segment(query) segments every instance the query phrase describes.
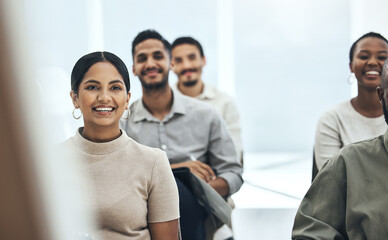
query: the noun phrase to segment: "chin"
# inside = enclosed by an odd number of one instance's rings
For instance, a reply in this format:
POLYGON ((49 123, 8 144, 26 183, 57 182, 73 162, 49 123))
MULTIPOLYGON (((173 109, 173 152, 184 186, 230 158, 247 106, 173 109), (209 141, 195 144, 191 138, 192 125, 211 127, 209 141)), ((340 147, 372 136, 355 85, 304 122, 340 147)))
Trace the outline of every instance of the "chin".
POLYGON ((97 126, 104 127, 109 127, 113 125, 115 125, 116 122, 119 122, 119 119, 102 119, 100 120, 95 122, 96 127, 97 126))
POLYGON ((161 80, 163 79, 158 79, 154 78, 156 79, 149 79, 144 81, 145 83, 150 85, 153 84, 157 84, 163 81, 161 80))
POLYGON ((187 87, 191 87, 196 85, 198 82, 198 80, 187 80, 189 81, 184 81, 182 84, 187 87))
POLYGON ((366 84, 364 83, 358 84, 358 87, 361 88, 371 91, 376 91, 376 89, 379 85, 380 87, 380 82, 374 84, 370 83, 366 83, 366 84))

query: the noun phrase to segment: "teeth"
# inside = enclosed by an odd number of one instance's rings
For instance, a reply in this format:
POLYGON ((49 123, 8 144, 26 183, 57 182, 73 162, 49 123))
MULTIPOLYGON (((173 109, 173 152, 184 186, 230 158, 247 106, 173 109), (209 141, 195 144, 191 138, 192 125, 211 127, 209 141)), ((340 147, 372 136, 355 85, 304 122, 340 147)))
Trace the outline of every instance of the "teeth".
POLYGON ((366 73, 366 74, 371 75, 379 75, 379 72, 375 71, 369 71, 367 72, 366 73))
POLYGON ((96 111, 107 111, 105 112, 109 111, 112 111, 114 109, 112 108, 95 108, 96 111))

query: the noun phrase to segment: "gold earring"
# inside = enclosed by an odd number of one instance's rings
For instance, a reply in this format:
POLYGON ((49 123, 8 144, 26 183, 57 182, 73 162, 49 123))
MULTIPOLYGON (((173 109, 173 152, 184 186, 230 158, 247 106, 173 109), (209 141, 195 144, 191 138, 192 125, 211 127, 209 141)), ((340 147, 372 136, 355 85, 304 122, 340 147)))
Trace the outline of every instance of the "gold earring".
POLYGON ((77 118, 75 115, 75 110, 79 109, 78 108, 74 108, 72 112, 73 118, 77 120, 81 118, 82 114, 81 110, 80 109, 80 114, 77 118))
POLYGON ((348 84, 351 85, 355 82, 356 78, 354 73, 350 73, 347 79, 348 84))
POLYGON ((129 118, 130 114, 130 109, 129 111, 128 107, 126 107, 123 115, 121 118, 125 120, 127 120, 129 118), (125 114, 125 112, 126 110, 127 114, 125 114), (122 117, 125 115, 126 115, 126 117, 122 117))

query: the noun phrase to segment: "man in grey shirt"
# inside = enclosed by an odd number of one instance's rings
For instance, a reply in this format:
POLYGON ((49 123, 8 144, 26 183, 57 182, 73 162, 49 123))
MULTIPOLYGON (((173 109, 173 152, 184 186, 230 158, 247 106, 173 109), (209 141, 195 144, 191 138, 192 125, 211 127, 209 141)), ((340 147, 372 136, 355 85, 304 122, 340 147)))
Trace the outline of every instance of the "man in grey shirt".
MULTIPOLYGON (((205 181, 223 197, 227 197, 238 191, 243 183, 242 176, 242 168, 239 162, 234 145, 225 124, 216 109, 204 103, 172 91, 168 83, 168 75, 170 68, 171 45, 160 34, 152 30, 147 30, 138 34, 132 43, 133 69, 134 75, 139 77, 142 84, 143 96, 131 105, 130 110, 131 114, 129 119, 121 122, 121 127, 135 140, 146 145, 164 150, 168 156, 172 168, 187 167, 193 173, 205 181)), ((183 227, 181 234, 185 234, 183 227)), ((182 221, 184 220, 181 211, 182 221)))

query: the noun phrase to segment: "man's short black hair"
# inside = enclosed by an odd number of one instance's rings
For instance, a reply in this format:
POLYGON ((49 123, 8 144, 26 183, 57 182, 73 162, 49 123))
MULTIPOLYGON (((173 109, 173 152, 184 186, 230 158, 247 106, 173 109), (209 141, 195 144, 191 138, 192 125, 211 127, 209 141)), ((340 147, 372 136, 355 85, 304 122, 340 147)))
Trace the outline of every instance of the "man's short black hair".
POLYGON ((135 47, 140 43, 146 40, 151 39, 155 39, 161 41, 163 44, 170 57, 171 57, 171 46, 169 42, 160 34, 156 31, 151 29, 149 29, 141 32, 135 37, 132 43, 132 57, 134 57, 135 51, 135 47))
POLYGON ((352 45, 350 50, 349 57, 350 62, 352 62, 353 61, 354 53, 356 47, 359 41, 366 38, 371 37, 377 38, 382 40, 388 44, 388 40, 380 34, 378 33, 372 32, 370 32, 363 35, 355 41, 352 45))
POLYGON ((200 43, 195 39, 187 36, 188 37, 181 37, 176 39, 172 44, 172 49, 175 49, 173 48, 179 45, 186 44, 188 44, 195 45, 198 49, 200 53, 201 57, 204 57, 204 54, 203 49, 200 43))

